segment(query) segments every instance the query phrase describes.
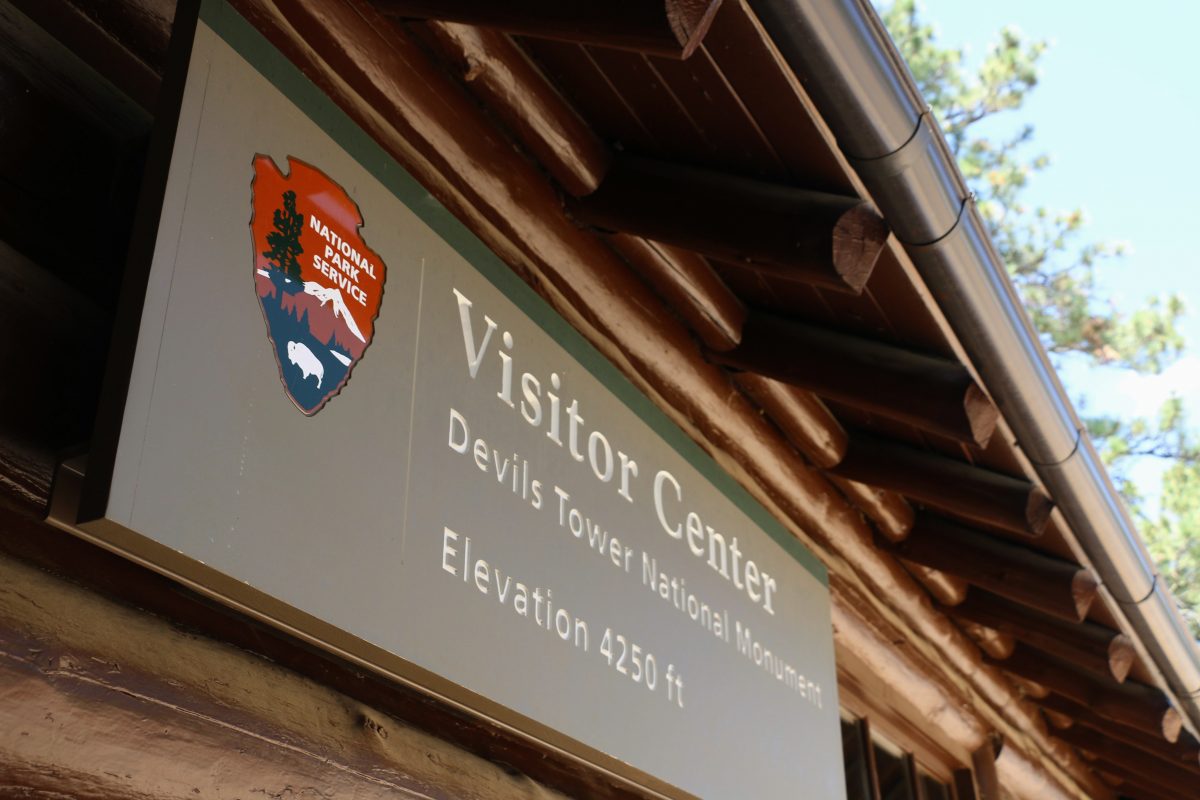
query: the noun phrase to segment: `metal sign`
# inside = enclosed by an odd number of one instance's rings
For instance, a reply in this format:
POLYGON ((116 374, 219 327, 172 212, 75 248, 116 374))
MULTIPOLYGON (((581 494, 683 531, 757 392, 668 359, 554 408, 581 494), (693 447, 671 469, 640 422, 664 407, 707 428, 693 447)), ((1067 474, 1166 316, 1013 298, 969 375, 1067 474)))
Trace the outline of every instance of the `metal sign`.
POLYGON ((667 795, 844 798, 828 591, 822 567, 710 459, 222 0, 204 0, 196 26, 123 405, 109 452, 93 452, 86 489, 94 511, 74 526, 77 532, 311 641, 667 795))

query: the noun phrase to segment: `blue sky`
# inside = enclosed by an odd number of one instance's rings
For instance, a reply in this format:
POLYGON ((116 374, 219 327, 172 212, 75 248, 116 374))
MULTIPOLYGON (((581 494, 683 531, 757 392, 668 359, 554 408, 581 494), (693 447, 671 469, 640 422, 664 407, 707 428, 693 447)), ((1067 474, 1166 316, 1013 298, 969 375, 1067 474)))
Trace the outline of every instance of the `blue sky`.
MULTIPOLYGON (((1131 248, 1124 258, 1100 267, 1101 292, 1121 309, 1133 309, 1151 294, 1179 293, 1190 310, 1183 324, 1189 354, 1158 376, 1138 377, 1117 369, 1093 370, 1069 363, 1061 372, 1073 396, 1086 395, 1085 411, 1153 415, 1162 401, 1174 391, 1193 409, 1193 427, 1200 423, 1200 258, 1193 244, 1200 232, 1200 204, 1195 195, 1200 182, 1200 157, 1191 154, 1200 148, 1200 41, 1200 4, 1181 0, 1142 0, 1133 6, 1072 0, 1008 0, 1002 3, 978 3, 967 0, 924 0, 922 17, 935 25, 941 46, 966 46, 968 61, 977 60, 1007 24, 1018 28, 1030 39, 1047 39, 1051 46, 1041 62, 1041 80, 1020 111, 1009 114, 1015 123, 1034 124, 1033 150, 1051 156, 1050 166, 1032 179, 1025 198, 1032 204, 1057 209, 1084 208, 1088 222, 1083 236, 1090 240, 1123 241, 1131 248)), ((1156 482, 1154 464, 1140 464, 1132 474, 1138 485, 1151 490, 1156 482)))

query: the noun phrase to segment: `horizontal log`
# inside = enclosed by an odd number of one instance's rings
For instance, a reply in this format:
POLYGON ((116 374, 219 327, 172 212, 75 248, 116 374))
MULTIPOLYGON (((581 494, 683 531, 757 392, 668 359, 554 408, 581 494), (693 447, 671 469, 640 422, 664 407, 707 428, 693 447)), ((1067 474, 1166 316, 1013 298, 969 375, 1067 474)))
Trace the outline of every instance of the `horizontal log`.
MULTIPOLYGON (((185 622, 114 601, 0 553, 0 741, 0 798, 103 798, 107 800, 179 800, 209 797, 318 797, 392 800, 429 798, 434 785, 443 797, 524 800, 565 797, 522 773, 515 753, 499 753, 491 763, 441 738, 476 724, 446 709, 440 725, 430 718, 404 717, 295 673, 279 651, 266 658, 205 636, 185 622)), ((606 792, 612 778, 602 775, 576 781, 566 796, 631 800, 644 794, 606 792)), ((131 589, 140 568, 76 540, 98 568, 113 564, 131 589)), ((396 697, 400 689, 346 665, 339 668, 360 685, 378 683, 381 695, 396 697)), ((541 768, 556 757, 527 744, 525 762, 541 768)), ((391 709, 422 714, 429 701, 411 697, 391 709)), ((190 595, 155 575, 176 603, 190 595)), ((489 738, 497 742, 507 735, 493 727, 489 738)), ((573 762, 567 768, 578 777, 585 772, 573 762)), ((329 670, 312 676, 329 684, 329 670)), ((214 620, 221 612, 209 604, 207 614, 214 620)), ((47 538, 68 536, 47 527, 47 538)), ((259 631, 258 643, 273 635, 259 631)))
POLYGON ((612 246, 671 306, 685 321, 707 348, 717 351, 733 349, 740 341, 742 328, 747 312, 740 299, 729 289, 704 258, 692 252, 627 234, 616 234, 609 238, 612 246))
POLYGON ((386 15, 403 18, 432 19, 465 23, 533 37, 619 48, 674 58, 688 58, 700 44, 721 4, 721 0, 640 0, 636 2, 612 2, 608 0, 416 0, 374 0, 374 5, 386 15))
POLYGON ((1118 766, 1138 775, 1151 775, 1157 783, 1192 797, 1200 792, 1200 777, 1175 764, 1127 747, 1122 743, 1108 737, 1102 733, 1083 726, 1073 726, 1052 731, 1054 735, 1072 745, 1094 754, 1101 762, 1118 766))
POLYGON ((1180 734, 1183 719, 1160 690, 1134 681, 1121 683, 1081 670, 1067 662, 1023 644, 1017 644, 1011 657, 1001 660, 985 656, 985 660, 1001 669, 1040 684, 1052 691, 1090 708, 1101 717, 1174 742, 1180 734))
POLYGON ((906 562, 906 566, 938 602, 943 605, 954 605, 963 601, 967 596, 970 586, 962 579, 934 569, 912 562, 906 562))
POLYGON ((808 392, 751 372, 743 372, 735 375, 736 384, 758 404, 809 461, 822 469, 837 463, 844 457, 849 437, 841 424, 820 399, 808 392))
POLYGON ((1008 673, 1008 677, 1018 686, 1020 687, 1023 695, 1036 700, 1046 696, 1051 693, 1047 688, 1033 681, 1008 673))
POLYGON ((1093 710, 1058 694, 1051 694, 1036 701, 1044 710, 1060 715, 1077 723, 1100 731, 1114 739, 1154 756, 1165 759, 1200 774, 1200 742, 1186 729, 1181 730, 1179 738, 1174 742, 1169 742, 1160 736, 1150 735, 1136 729, 1114 723, 1097 715, 1093 710))
POLYGON ((709 170, 648 159, 627 157, 616 160, 596 191, 580 198, 567 198, 567 210, 577 222, 604 230, 629 233, 692 250, 706 256, 729 260, 829 288, 857 293, 864 287, 888 236, 887 225, 870 206, 857 198, 804 190, 709 170))
POLYGON ((1089 570, 1073 563, 1042 554, 1015 543, 1003 540, 926 513, 921 513, 907 539, 896 543, 877 538, 878 545, 905 559, 959 576, 975 586, 1070 622, 1083 621, 1097 593, 1098 582, 1089 570))
POLYGON ((828 469, 834 474, 874 486, 892 490, 921 503, 1027 536, 1039 536, 1044 530, 1054 503, 1039 487, 1027 481, 1004 475, 912 446, 889 441, 854 431, 849 437, 843 461, 828 469))
POLYGON ((1098 674, 1123 682, 1135 659, 1135 649, 1130 639, 1122 633, 1091 622, 1070 623, 991 593, 978 589, 971 592, 963 603, 946 609, 954 618, 979 624, 1010 636, 1098 674))
POLYGON ((460 70, 467 85, 505 124, 546 170, 571 194, 585 194, 595 190, 609 167, 610 155, 605 145, 525 54, 510 38, 493 30, 452 23, 433 23, 429 27, 435 42, 460 70))
MULTIPOLYGON (((848 439, 845 430, 821 400, 810 392, 749 372, 741 372, 733 376, 739 387, 759 405, 808 460, 819 467, 832 466, 844 457, 848 439)), ((905 499, 894 493, 835 476, 829 476, 842 493, 876 524, 879 531, 892 540, 904 539, 913 523, 914 512, 905 499)))
POLYGON ((1094 770, 1112 779, 1117 785, 1116 791, 1122 800, 1195 800, 1195 792, 1183 793, 1157 780, 1153 772, 1145 769, 1131 770, 1110 761, 1097 760, 1091 763, 1094 770))
POLYGON ((829 330, 759 312, 747 316, 739 346, 727 352, 709 352, 709 358, 716 363, 739 370, 755 373, 810 391, 815 394, 961 442, 982 446, 990 439, 999 416, 997 408, 976 383, 965 367, 957 361, 921 354, 903 348, 829 330))
POLYGON ((865 484, 835 476, 828 476, 835 486, 870 519, 874 522, 878 531, 892 541, 899 541, 907 536, 915 520, 915 512, 905 499, 896 493, 869 486, 865 484))
POLYGON ((993 735, 988 741, 971 753, 971 763, 978 789, 979 800, 1002 800, 1003 795, 996 763, 1002 751, 1004 741, 999 735, 993 735))
POLYGON ((1015 641, 1011 636, 999 632, 994 629, 968 622, 964 626, 968 632, 978 643, 982 651, 994 658, 1001 659, 1006 658, 1011 655, 1015 647, 1015 641))

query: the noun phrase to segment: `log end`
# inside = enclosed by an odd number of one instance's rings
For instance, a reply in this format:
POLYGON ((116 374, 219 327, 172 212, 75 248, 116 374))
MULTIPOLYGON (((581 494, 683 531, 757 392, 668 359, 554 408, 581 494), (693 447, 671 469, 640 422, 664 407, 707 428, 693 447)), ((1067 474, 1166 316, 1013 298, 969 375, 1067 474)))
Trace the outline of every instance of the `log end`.
MULTIPOLYGON (((943 607, 953 607, 965 602, 969 589, 968 584, 962 579, 934 569, 911 562, 905 562, 908 567, 943 607)), ((1002 649, 994 647, 987 652, 1001 658, 1011 655, 1013 644, 1009 638, 1002 649)), ((976 626, 978 634, 977 638, 986 637, 995 642, 1002 635, 981 626, 976 626)))
POLYGON ((819 469, 833 468, 844 459, 848 446, 848 434, 821 400, 811 393, 751 372, 742 372, 734 380, 772 419, 790 441, 819 469))
POLYGON ((999 410, 988 396, 973 380, 965 391, 963 405, 972 438, 979 447, 986 447, 995 431, 999 418, 999 410))
POLYGON ((1182 729, 1182 718, 1179 712, 1173 707, 1168 707, 1163 715, 1162 726, 1162 732, 1164 737, 1168 742, 1173 743, 1177 742, 1180 736, 1182 729))
POLYGON ((622 255, 638 275, 648 281, 661 296, 680 314, 709 350, 721 352, 734 349, 740 342, 747 312, 741 301, 720 279, 706 260, 696 253, 629 234, 619 233, 608 237, 609 244, 622 255))
POLYGON ((857 295, 862 292, 871 275, 886 242, 889 231, 886 221, 866 203, 859 203, 841 215, 834 226, 832 246, 832 261, 835 270, 848 289, 857 295))
POLYGON ((890 540, 896 542, 901 541, 909 535, 915 523, 916 514, 911 505, 899 494, 828 473, 831 479, 855 505, 873 521, 880 532, 890 540))
POLYGON ((1042 707, 1041 712, 1050 725, 1055 729, 1062 730, 1072 727, 1074 721, 1068 716, 1049 709, 1042 707))
POLYGON ((1015 649, 1015 640, 1007 634, 1001 633, 991 628, 973 623, 966 623, 964 627, 981 649, 994 659, 1003 660, 1011 657, 1015 649))
POLYGON ((1086 617, 1091 605, 1098 593, 1099 583, 1096 577, 1088 569, 1080 568, 1074 575, 1071 582, 1071 593, 1077 616, 1077 621, 1082 622, 1086 617))
POLYGON ((1110 642, 1107 652, 1110 671, 1114 679, 1121 683, 1125 681, 1134 662, 1136 651, 1131 640, 1123 634, 1117 634, 1110 642))
POLYGON ((1029 493, 1025 511, 1025 515, 1028 532, 1034 536, 1041 536, 1048 523, 1051 512, 1055 505, 1052 499, 1039 488, 1033 488, 1029 493))
POLYGON ((672 31, 681 48, 679 54, 673 54, 682 59, 687 59, 694 53, 707 33, 723 0, 667 0, 665 7, 667 18, 672 31))

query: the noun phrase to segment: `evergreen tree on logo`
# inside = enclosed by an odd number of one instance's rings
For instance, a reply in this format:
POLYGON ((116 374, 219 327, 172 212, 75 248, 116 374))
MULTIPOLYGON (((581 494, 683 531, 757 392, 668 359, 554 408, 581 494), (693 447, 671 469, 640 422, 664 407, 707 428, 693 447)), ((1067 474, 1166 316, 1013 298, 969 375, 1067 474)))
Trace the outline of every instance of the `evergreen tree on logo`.
POLYGON ((296 192, 289 190, 282 194, 283 207, 275 210, 273 218, 275 230, 267 234, 266 239, 270 249, 262 254, 278 269, 282 270, 287 277, 299 282, 301 275, 301 268, 297 257, 304 251, 299 242, 305 216, 296 210, 296 192))

